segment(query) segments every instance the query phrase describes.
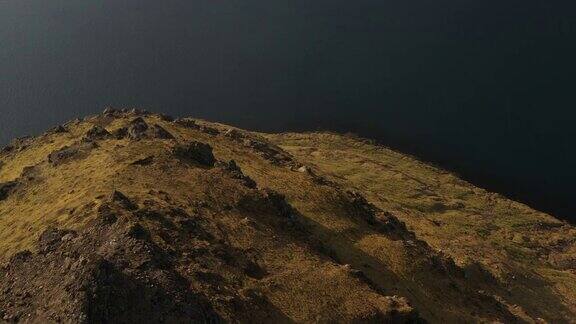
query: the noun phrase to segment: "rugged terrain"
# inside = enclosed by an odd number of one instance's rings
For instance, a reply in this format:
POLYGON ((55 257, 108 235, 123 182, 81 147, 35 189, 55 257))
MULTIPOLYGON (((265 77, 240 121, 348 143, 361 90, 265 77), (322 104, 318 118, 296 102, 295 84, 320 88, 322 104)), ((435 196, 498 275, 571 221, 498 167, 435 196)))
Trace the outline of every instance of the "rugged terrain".
POLYGON ((189 118, 176 119, 143 111, 106 109, 102 114, 58 126, 40 136, 15 140, 0 152, 0 280, 0 321, 15 322, 390 322, 534 322, 572 323, 576 317, 576 229, 569 224, 468 184, 450 173, 355 137, 324 133, 296 134, 261 134, 189 118))

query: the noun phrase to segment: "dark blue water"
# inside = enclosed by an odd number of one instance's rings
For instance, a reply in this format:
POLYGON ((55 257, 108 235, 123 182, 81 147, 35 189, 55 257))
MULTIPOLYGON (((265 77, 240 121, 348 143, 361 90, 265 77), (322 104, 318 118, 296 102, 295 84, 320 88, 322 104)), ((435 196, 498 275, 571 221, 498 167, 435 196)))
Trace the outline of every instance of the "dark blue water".
POLYGON ((240 0, 104 0, 82 1, 46 0, 0 0, 0 144, 24 134, 35 134, 62 121, 100 111, 105 105, 138 106, 177 115, 189 115, 265 131, 329 129, 354 132, 452 169, 472 181, 568 219, 576 220, 573 186, 576 180, 575 126, 576 12, 569 1, 503 0, 495 1, 459 0, 356 0, 294 0, 288 1, 240 0))

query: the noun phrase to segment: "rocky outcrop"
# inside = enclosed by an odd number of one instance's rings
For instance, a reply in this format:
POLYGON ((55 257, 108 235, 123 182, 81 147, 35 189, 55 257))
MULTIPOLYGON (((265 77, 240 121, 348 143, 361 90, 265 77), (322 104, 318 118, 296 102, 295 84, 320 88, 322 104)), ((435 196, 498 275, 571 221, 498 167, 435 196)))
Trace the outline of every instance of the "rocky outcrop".
POLYGON ((215 165, 227 171, 232 178, 241 180, 244 186, 249 187, 247 188, 255 189, 257 186, 256 182, 252 179, 244 174, 241 169, 233 159, 228 162, 217 162, 215 165))
POLYGON ((125 195, 121 192, 116 190, 114 190, 111 195, 110 194, 109 200, 117 204, 122 208, 128 210, 133 210, 137 209, 137 206, 125 195))
POLYGON ((346 195, 348 199, 348 204, 347 209, 349 210, 350 214, 362 219, 379 230, 384 233, 394 233, 399 234, 406 239, 414 239, 414 235, 406 229, 406 225, 389 212, 383 211, 369 202, 367 200, 362 194, 356 191, 347 191, 346 195))
POLYGON ((138 140, 146 136, 146 133, 149 127, 147 123, 145 122, 143 118, 139 117, 130 122, 130 125, 127 131, 128 135, 128 139, 129 138, 133 140, 138 140))
POLYGON ((191 129, 199 129, 199 125, 192 119, 188 118, 178 118, 173 122, 180 126, 191 129))
POLYGON ((175 137, 161 126, 156 124, 151 126, 151 136, 155 138, 164 139, 175 139, 173 138, 175 137))
POLYGON ((219 322, 220 318, 211 308, 206 299, 193 293, 188 287, 187 281, 172 266, 169 254, 145 237, 130 235, 130 230, 135 224, 124 223, 115 227, 94 225, 81 233, 50 228, 40 236, 38 254, 23 252, 13 257, 8 265, 0 270, 0 275, 3 279, 0 283, 0 319, 11 322, 73 322, 77 323, 134 322, 219 322))
POLYGON ((212 152, 212 147, 207 144, 195 141, 193 141, 186 144, 180 144, 175 146, 172 150, 173 155, 180 160, 185 162, 198 164, 204 166, 213 167, 216 161, 212 152))
POLYGON ((104 128, 100 126, 94 126, 86 133, 84 139, 88 141, 94 141, 106 139, 111 137, 111 134, 104 128))
POLYGON ((139 140, 149 138, 165 139, 166 140, 174 139, 174 136, 161 126, 157 124, 149 125, 141 116, 132 120, 128 128, 121 128, 115 131, 114 136, 119 139, 126 137, 132 140, 139 140))
POLYGON ((27 136, 25 137, 17 138, 13 140, 6 146, 0 150, 0 154, 6 154, 16 152, 20 152, 24 150, 29 147, 29 146, 32 142, 34 138, 27 136))
POLYGON ((98 147, 97 143, 90 141, 83 141, 73 145, 65 147, 49 154, 48 160, 52 165, 56 166, 72 161, 72 160, 85 158, 92 150, 98 147))

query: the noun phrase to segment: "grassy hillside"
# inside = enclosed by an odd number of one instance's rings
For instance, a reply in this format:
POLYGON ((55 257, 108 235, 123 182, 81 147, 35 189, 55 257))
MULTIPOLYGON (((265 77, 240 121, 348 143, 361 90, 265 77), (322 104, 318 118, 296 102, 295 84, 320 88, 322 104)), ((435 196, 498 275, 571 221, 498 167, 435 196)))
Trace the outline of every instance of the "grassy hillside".
POLYGON ((0 270, 0 277, 12 279, 0 283, 0 315, 6 320, 133 321, 145 318, 157 321, 310 322, 408 322, 426 320, 432 322, 571 322, 575 315, 575 228, 542 213, 465 183, 452 175, 395 152, 356 139, 332 134, 258 134, 199 120, 170 118, 141 111, 110 111, 66 124, 38 137, 15 141, 0 153, 0 260, 6 264, 0 270), (56 274, 67 280, 54 281, 56 274))
POLYGON ((540 317, 558 320, 572 318, 576 308, 576 230, 573 226, 501 196, 476 187, 443 170, 424 163, 414 158, 354 137, 323 133, 285 134, 267 136, 274 142, 303 162, 309 164, 336 183, 365 193, 369 200, 381 208, 392 212, 422 239, 429 243, 433 248, 449 255, 463 268, 473 272, 480 268, 486 269, 507 292, 497 297, 509 304, 513 311, 519 314, 525 313, 534 318, 540 317))

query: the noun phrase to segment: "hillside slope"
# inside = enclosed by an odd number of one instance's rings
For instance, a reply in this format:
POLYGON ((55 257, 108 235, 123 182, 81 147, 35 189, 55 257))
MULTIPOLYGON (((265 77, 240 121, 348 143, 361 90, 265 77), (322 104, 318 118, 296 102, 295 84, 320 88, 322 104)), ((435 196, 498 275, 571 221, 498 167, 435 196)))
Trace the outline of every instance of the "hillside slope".
POLYGON ((474 186, 443 170, 421 162, 411 157, 357 138, 325 133, 291 134, 267 135, 271 140, 303 162, 319 170, 329 179, 341 185, 363 192, 369 200, 380 208, 390 211, 406 224, 418 237, 454 259, 459 266, 472 273, 480 269, 486 269, 503 291, 490 291, 509 306, 514 313, 527 315, 531 318, 543 318, 556 322, 574 322, 576 307, 576 228, 551 216, 474 186))
POLYGON ((574 228, 553 218, 473 187, 446 173, 399 154, 356 140, 332 134, 258 134, 200 120, 171 118, 146 112, 107 109, 103 114, 61 125, 38 137, 16 140, 0 152, 0 263, 0 318, 6 321, 59 322, 191 322, 494 322, 570 322, 576 313, 574 301, 574 228))

